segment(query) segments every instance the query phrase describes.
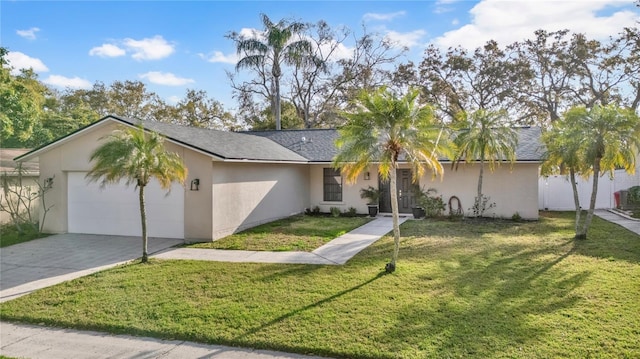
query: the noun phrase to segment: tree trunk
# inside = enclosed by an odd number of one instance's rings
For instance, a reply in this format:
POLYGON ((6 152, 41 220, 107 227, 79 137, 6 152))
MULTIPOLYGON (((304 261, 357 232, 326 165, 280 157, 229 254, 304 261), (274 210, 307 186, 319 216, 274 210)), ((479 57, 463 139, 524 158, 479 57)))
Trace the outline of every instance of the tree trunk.
POLYGON ((484 211, 482 207, 482 188, 483 184, 484 162, 484 158, 485 157, 481 156, 480 163, 480 169, 477 188, 477 195, 475 199, 475 206, 476 210, 474 214, 478 217, 482 217, 484 211))
POLYGON ((274 76, 275 94, 275 114, 276 130, 281 130, 281 109, 280 90, 279 76, 274 76))
POLYGON ((391 199, 392 219, 393 226, 394 244, 394 249, 392 258, 389 266, 387 266, 387 272, 392 272, 395 270, 399 252, 400 239, 399 218, 398 200, 397 191, 397 167, 395 163, 391 166, 390 181, 390 191, 391 199))
POLYGON ((143 252, 142 259, 142 263, 148 262, 148 249, 147 251, 148 245, 147 228, 146 213, 144 197, 144 190, 145 186, 139 186, 139 202, 141 218, 142 234, 142 246, 143 252))
POLYGON ((593 167, 593 183, 592 190, 589 207, 582 229, 580 233, 576 235, 576 239, 587 239, 587 233, 593 218, 595 207, 597 195, 598 184, 599 180, 600 164, 601 158, 598 157, 594 162, 593 167))
POLYGON ((570 167, 570 179, 573 191, 574 203, 576 211, 575 220, 575 232, 576 236, 578 235, 580 226, 581 213, 581 209, 579 197, 576 180, 575 175, 575 169, 570 167))

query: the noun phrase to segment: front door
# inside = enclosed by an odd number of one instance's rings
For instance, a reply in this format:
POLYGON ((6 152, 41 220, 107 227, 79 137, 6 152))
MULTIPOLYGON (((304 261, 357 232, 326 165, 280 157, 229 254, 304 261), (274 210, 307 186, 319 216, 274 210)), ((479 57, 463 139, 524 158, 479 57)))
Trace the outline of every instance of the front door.
MULTIPOLYGON (((412 183, 412 174, 410 169, 397 169, 397 193, 398 197, 399 213, 412 213, 412 208, 415 204, 414 189, 417 185, 412 183)), ((379 187, 382 191, 382 197, 380 203, 380 212, 390 213, 392 211, 391 206, 390 184, 388 180, 384 181, 380 180, 379 187)))

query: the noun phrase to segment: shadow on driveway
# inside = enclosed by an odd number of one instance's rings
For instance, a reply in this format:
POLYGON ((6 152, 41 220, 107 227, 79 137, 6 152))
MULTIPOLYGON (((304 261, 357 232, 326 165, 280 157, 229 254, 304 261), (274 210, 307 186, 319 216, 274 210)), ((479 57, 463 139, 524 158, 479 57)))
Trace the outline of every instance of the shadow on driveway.
MULTIPOLYGON (((80 234, 60 234, 19 244, 0 249, 0 303, 29 293, 33 291, 83 276, 133 260, 140 257, 142 253, 142 242, 141 237, 115 236, 80 234)), ((149 238, 148 247, 149 254, 154 253, 185 242, 181 239, 149 238)))

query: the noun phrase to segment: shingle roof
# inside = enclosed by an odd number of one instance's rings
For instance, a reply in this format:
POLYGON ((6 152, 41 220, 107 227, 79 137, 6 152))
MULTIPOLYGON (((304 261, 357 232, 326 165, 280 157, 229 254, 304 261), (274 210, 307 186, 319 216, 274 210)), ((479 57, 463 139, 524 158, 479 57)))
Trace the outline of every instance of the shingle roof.
POLYGON ((304 157, 311 162, 331 162, 336 153, 335 141, 338 136, 337 130, 333 129, 307 129, 303 130, 260 131, 250 131, 242 133, 265 137, 295 152, 304 157))
MULTIPOLYGON (((308 129, 306 130, 257 131, 243 132, 245 133, 268 138, 294 151, 307 159, 311 162, 331 162, 337 151, 334 143, 338 135, 337 129, 308 129)), ((540 161, 542 157, 542 148, 540 142, 541 129, 538 127, 520 127, 516 129, 518 133, 518 146, 516 150, 516 161, 540 161)))
POLYGON ((144 128, 157 132, 170 139, 190 147, 198 149, 224 159, 241 160, 307 162, 306 158, 266 138, 248 134, 198 128, 160 122, 142 121, 136 121, 128 119, 113 117, 123 122, 136 125, 140 123, 144 128))
MULTIPOLYGON (((51 146, 55 146, 63 141, 93 126, 106 120, 112 120, 131 125, 142 124, 144 128, 158 132, 173 141, 189 147, 226 160, 271 161, 296 162, 331 162, 338 151, 334 145, 339 133, 336 129, 315 129, 295 130, 230 132, 198 128, 160 122, 134 120, 113 116, 107 116, 99 121, 15 158, 19 161, 29 160, 51 146)), ((516 151, 517 161, 538 161, 542 159, 543 149, 540 141, 541 131, 540 127, 517 127, 519 142, 516 151)))

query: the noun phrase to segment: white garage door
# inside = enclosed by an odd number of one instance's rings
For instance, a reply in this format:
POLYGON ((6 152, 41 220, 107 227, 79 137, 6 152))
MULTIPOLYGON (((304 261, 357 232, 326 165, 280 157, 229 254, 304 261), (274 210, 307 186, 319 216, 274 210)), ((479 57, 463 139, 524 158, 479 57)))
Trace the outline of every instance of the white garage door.
MULTIPOLYGON (((133 185, 127 187, 124 183, 111 185, 101 188, 99 183, 89 183, 85 178, 86 172, 70 172, 68 176, 68 232, 76 233, 141 236, 141 227, 138 192, 133 185)), ((176 238, 184 238, 184 190, 181 185, 174 183, 168 197, 156 181, 152 181, 145 189, 145 196, 148 236, 153 237, 176 238)))

